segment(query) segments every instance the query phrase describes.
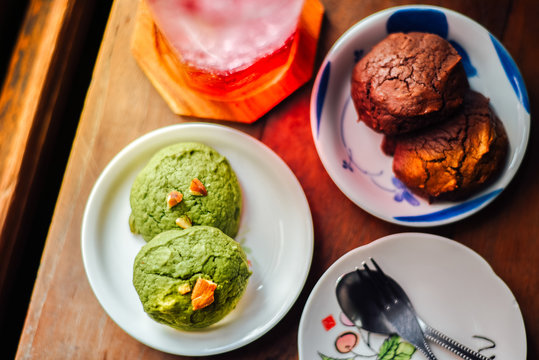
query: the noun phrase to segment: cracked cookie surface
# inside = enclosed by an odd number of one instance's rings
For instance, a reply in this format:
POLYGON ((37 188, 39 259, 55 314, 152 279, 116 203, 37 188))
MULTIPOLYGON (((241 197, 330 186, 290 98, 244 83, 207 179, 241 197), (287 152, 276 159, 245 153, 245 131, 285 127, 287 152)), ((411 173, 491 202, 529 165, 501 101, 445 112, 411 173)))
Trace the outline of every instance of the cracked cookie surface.
POLYGON ((133 284, 145 311, 152 319, 178 329, 187 330, 206 327, 221 320, 234 309, 245 291, 251 274, 246 256, 240 245, 217 228, 206 226, 194 226, 185 230, 171 230, 162 232, 142 247, 135 259, 133 267, 133 284), (201 309, 194 306, 192 296, 196 291, 195 287, 200 278, 215 285, 213 302, 201 309))
POLYGON ((130 194, 131 213, 129 220, 130 228, 133 233, 140 234, 147 242, 162 231, 179 228, 175 220, 186 216, 193 225, 205 225, 217 227, 229 236, 233 237, 237 234, 239 227, 242 199, 240 186, 236 175, 226 158, 214 149, 204 144, 191 142, 183 142, 168 146, 158 151, 138 174, 133 183, 130 194), (197 178, 203 185, 206 195, 200 196, 191 191, 191 183, 197 178), (179 203, 174 206, 170 207, 167 198, 172 191, 182 195, 179 203))
POLYGON ((459 55, 449 42, 435 34, 411 32, 391 34, 379 43, 355 65, 352 76, 351 94, 359 119, 375 131, 391 135, 405 133, 445 119, 461 106, 464 94, 468 87, 467 77, 459 55))
POLYGON ((409 134, 393 138, 394 146, 393 170, 396 176, 412 191, 431 200, 438 199, 457 200, 467 197, 487 184, 504 166, 508 149, 508 139, 503 125, 489 106, 489 100, 477 92, 469 91, 465 96, 462 109, 452 117, 443 123, 409 134))

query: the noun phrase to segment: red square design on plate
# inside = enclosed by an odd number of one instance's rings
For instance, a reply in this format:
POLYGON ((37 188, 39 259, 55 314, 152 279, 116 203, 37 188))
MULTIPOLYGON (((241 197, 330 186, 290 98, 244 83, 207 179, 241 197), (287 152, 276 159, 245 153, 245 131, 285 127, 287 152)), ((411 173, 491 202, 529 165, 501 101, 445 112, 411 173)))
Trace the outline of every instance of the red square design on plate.
POLYGON ((336 325, 336 322, 332 315, 329 315, 321 321, 326 331, 328 331, 336 325))

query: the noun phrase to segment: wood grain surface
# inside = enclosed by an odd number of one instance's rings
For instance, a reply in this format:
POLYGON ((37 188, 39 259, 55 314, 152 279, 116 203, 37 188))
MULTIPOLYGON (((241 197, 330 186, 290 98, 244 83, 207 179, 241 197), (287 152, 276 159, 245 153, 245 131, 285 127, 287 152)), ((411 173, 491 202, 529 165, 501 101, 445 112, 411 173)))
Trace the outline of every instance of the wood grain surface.
MULTIPOLYGON (((32 256, 24 249, 42 247, 44 241, 40 239, 28 244, 32 231, 36 231, 40 222, 35 217, 46 216, 48 194, 41 193, 47 174, 46 164, 51 162, 51 139, 55 139, 61 125, 56 116, 64 108, 65 98, 61 96, 71 85, 74 58, 80 51, 80 40, 88 24, 85 17, 92 9, 91 2, 74 7, 75 1, 28 1, 26 15, 19 30, 9 30, 18 35, 0 92, 0 324, 7 324, 14 309, 20 305, 12 300, 19 298, 20 285, 15 284, 23 279, 33 281, 35 277, 22 275, 24 269, 37 268, 26 263, 32 256)), ((0 6, 2 27, 7 23, 16 26, 8 17, 17 17, 15 5, 7 1, 0 6)))
MULTIPOLYGON (((47 239, 39 272, 17 354, 17 359, 159 359, 188 358, 168 355, 141 344, 122 331, 104 312, 90 289, 81 260, 80 233, 83 210, 94 182, 107 164, 123 147, 136 138, 154 129, 195 119, 175 116, 134 61, 129 48, 137 5, 136 0, 115 0, 91 82, 47 239)), ((217 359, 297 359, 297 331, 304 304, 315 283, 326 269, 347 251, 386 235, 411 230, 405 227, 387 223, 368 214, 355 205, 342 194, 327 175, 316 153, 309 124, 309 104, 312 87, 311 80, 258 121, 250 125, 227 122, 223 123, 256 137, 273 149, 289 166, 302 184, 311 208, 315 233, 313 262, 306 284, 298 300, 284 319, 260 339, 238 350, 213 357, 217 359)), ((427 229, 423 231, 452 238, 476 251, 490 263, 494 270, 511 289, 519 304, 526 323, 529 359, 538 359, 539 317, 539 245, 539 189, 537 179, 539 158, 538 131, 534 117, 526 156, 516 177, 508 187, 493 203, 477 214, 451 225, 427 229)), ((503 42, 521 69, 528 88, 532 115, 539 104, 539 68, 536 63, 539 53, 536 37, 539 32, 539 3, 535 0, 495 0, 491 1, 441 0, 425 2, 456 10, 481 23, 503 42)), ((412 3, 407 1, 369 0, 322 0, 326 10, 319 44, 316 67, 339 36, 353 24, 376 11, 392 6, 412 3)), ((28 94, 13 94, 9 98, 27 98, 28 94)))

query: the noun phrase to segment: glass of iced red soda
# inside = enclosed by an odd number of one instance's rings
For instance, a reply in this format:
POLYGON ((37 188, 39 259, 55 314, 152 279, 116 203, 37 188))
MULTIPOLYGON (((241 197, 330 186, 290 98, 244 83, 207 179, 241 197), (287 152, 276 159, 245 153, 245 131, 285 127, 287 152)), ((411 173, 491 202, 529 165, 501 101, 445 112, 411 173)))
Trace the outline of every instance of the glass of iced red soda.
POLYGON ((297 45, 297 27, 304 0, 146 0, 156 24, 179 60, 184 75, 189 86, 203 94, 220 99, 232 99, 245 96, 265 84, 278 78, 295 52, 297 45))

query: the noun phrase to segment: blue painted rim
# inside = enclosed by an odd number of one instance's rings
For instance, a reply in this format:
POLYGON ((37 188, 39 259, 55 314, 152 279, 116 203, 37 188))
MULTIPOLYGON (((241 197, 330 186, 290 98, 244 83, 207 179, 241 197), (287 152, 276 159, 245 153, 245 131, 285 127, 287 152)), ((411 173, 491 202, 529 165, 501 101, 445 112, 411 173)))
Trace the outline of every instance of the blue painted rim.
POLYGON ((389 17, 386 23, 386 29, 387 33, 403 32, 405 33, 413 31, 426 32, 436 34, 443 38, 447 38, 449 31, 449 27, 447 18, 444 12, 438 9, 414 7, 410 7, 410 8, 398 9, 392 14, 389 17))
POLYGON ((318 138, 320 126, 323 107, 326 96, 330 75, 331 63, 332 62, 328 61, 321 75, 319 87, 316 99, 316 109, 317 131, 317 138, 318 138))
POLYGON ((482 205, 486 202, 495 197, 504 190, 501 188, 466 202, 435 212, 427 214, 414 216, 398 216, 393 218, 396 220, 406 222, 432 222, 444 220, 455 217, 478 207, 482 205))
POLYGON ((522 76, 516 64, 513 59, 505 48, 493 35, 489 33, 489 35, 506 75, 518 99, 519 99, 523 106, 529 114, 530 110, 529 100, 525 84, 522 76))

